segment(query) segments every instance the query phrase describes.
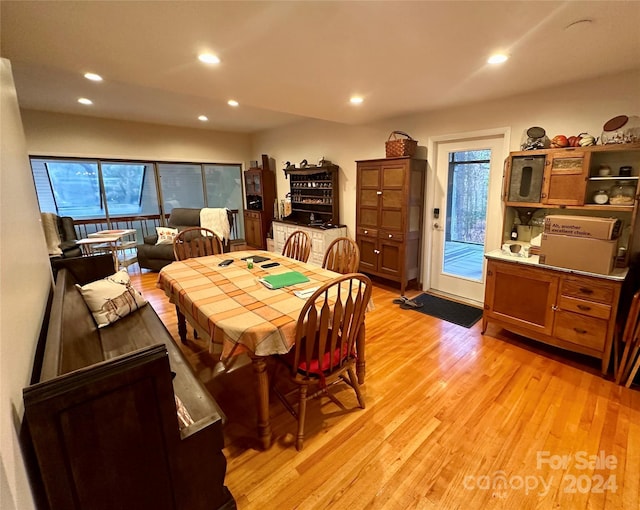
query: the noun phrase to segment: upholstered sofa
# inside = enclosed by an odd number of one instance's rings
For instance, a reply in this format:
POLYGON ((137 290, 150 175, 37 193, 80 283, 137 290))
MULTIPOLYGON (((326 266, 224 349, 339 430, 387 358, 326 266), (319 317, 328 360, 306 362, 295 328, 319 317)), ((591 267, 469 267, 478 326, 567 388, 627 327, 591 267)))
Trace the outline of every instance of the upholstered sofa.
MULTIPOLYGON (((158 240, 158 235, 150 235, 144 237, 144 243, 137 246, 137 258, 140 268, 149 269, 154 271, 158 271, 175 260, 173 250, 173 244, 157 244, 158 240)), ((168 219, 168 227, 180 230, 189 227, 200 226, 200 208, 173 208, 168 219)), ((225 252, 229 252, 230 248, 229 239, 224 239, 223 246, 225 252)), ((229 210, 228 217, 230 227, 233 227, 233 215, 229 210)))

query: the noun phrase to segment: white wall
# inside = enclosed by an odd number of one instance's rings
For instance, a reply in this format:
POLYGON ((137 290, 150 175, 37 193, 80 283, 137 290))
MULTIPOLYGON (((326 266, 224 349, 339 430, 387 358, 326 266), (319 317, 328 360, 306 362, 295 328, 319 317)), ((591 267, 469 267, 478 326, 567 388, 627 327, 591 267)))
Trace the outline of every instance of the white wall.
MULTIPOLYGON (((514 97, 432 112, 417 113, 362 126, 346 126, 323 121, 307 121, 294 125, 259 133, 253 136, 252 153, 267 153, 277 161, 277 181, 278 195, 281 200, 290 188, 281 170, 287 160, 297 164, 304 158, 311 162, 322 156, 341 166, 341 192, 340 221, 348 226, 350 236, 354 236, 355 218, 355 160, 385 157, 384 143, 393 129, 405 130, 420 143, 423 157, 430 137, 505 127, 511 129, 510 150, 519 150, 522 135, 530 126, 542 126, 550 137, 559 134, 571 135, 587 132, 599 137, 605 121, 619 114, 640 115, 640 72, 632 72, 572 84, 514 97)), ((432 168, 429 160, 428 174, 432 168)), ((501 222, 501 217, 492 220, 501 222)), ((426 196, 431 196, 428 188, 426 196)), ((359 107, 367 108, 365 103, 359 107)))
POLYGON ((21 389, 29 385, 35 350, 52 281, 52 276, 27 154, 25 139, 9 60, 0 59, 0 119, 1 123, 0 132, 0 507, 4 510, 27 510, 35 507, 31 494, 18 439, 24 409, 21 389))
POLYGON ((163 161, 197 162, 210 163, 245 163, 250 159, 258 159, 250 156, 250 137, 244 134, 149 124, 28 110, 22 110, 22 116, 27 142, 27 148, 30 155, 92 157, 163 161))

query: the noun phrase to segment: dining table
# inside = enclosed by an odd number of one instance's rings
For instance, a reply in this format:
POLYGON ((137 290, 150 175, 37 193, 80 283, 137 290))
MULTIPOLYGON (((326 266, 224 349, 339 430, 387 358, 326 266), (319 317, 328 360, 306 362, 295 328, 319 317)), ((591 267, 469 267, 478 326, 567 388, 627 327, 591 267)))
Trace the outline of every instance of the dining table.
MULTIPOLYGON (((260 250, 246 250, 176 261, 162 268, 158 276, 157 285, 176 307, 179 337, 186 344, 187 322, 206 340, 212 353, 216 344, 221 345, 221 360, 225 362, 242 353, 248 353, 256 379, 257 430, 263 449, 269 449, 272 435, 269 413, 269 385, 266 362, 270 356, 287 354, 295 342, 296 325, 301 309, 313 290, 342 275, 312 264, 292 259, 276 253, 260 250), (279 288, 269 288, 263 281, 264 277, 293 272, 303 275, 308 281, 279 288), (232 261, 226 265, 220 265, 224 260, 232 261)), ((365 358, 365 325, 360 330, 356 345, 358 356, 356 371, 359 384, 364 383, 366 367, 365 358)))

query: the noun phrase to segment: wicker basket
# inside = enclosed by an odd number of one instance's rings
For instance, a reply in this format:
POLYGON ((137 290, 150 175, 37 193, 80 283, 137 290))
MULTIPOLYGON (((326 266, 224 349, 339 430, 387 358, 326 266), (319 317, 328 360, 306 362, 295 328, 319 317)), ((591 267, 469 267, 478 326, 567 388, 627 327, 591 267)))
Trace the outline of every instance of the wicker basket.
POLYGON ((414 156, 416 152, 418 142, 405 132, 399 131, 393 131, 389 137, 385 144, 386 154, 387 158, 393 157, 414 156), (398 134, 407 137, 405 138, 398 138, 398 134))

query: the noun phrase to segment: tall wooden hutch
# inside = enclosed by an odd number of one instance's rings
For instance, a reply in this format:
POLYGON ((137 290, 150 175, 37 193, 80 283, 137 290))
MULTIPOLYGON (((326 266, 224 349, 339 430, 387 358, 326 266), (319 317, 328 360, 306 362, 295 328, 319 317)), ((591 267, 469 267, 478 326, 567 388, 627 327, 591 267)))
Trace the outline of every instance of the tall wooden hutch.
POLYGON ((256 167, 250 168, 244 172, 245 197, 244 224, 245 228, 245 243, 251 247, 261 249, 266 249, 266 237, 274 217, 274 206, 276 195, 275 175, 270 166, 270 161, 268 155, 262 155, 262 168, 256 167))
POLYGON ((357 161, 356 240, 360 250, 360 271, 395 281, 400 283, 401 294, 404 294, 409 280, 419 280, 424 192, 424 177, 427 161, 408 157, 399 157, 357 161))

